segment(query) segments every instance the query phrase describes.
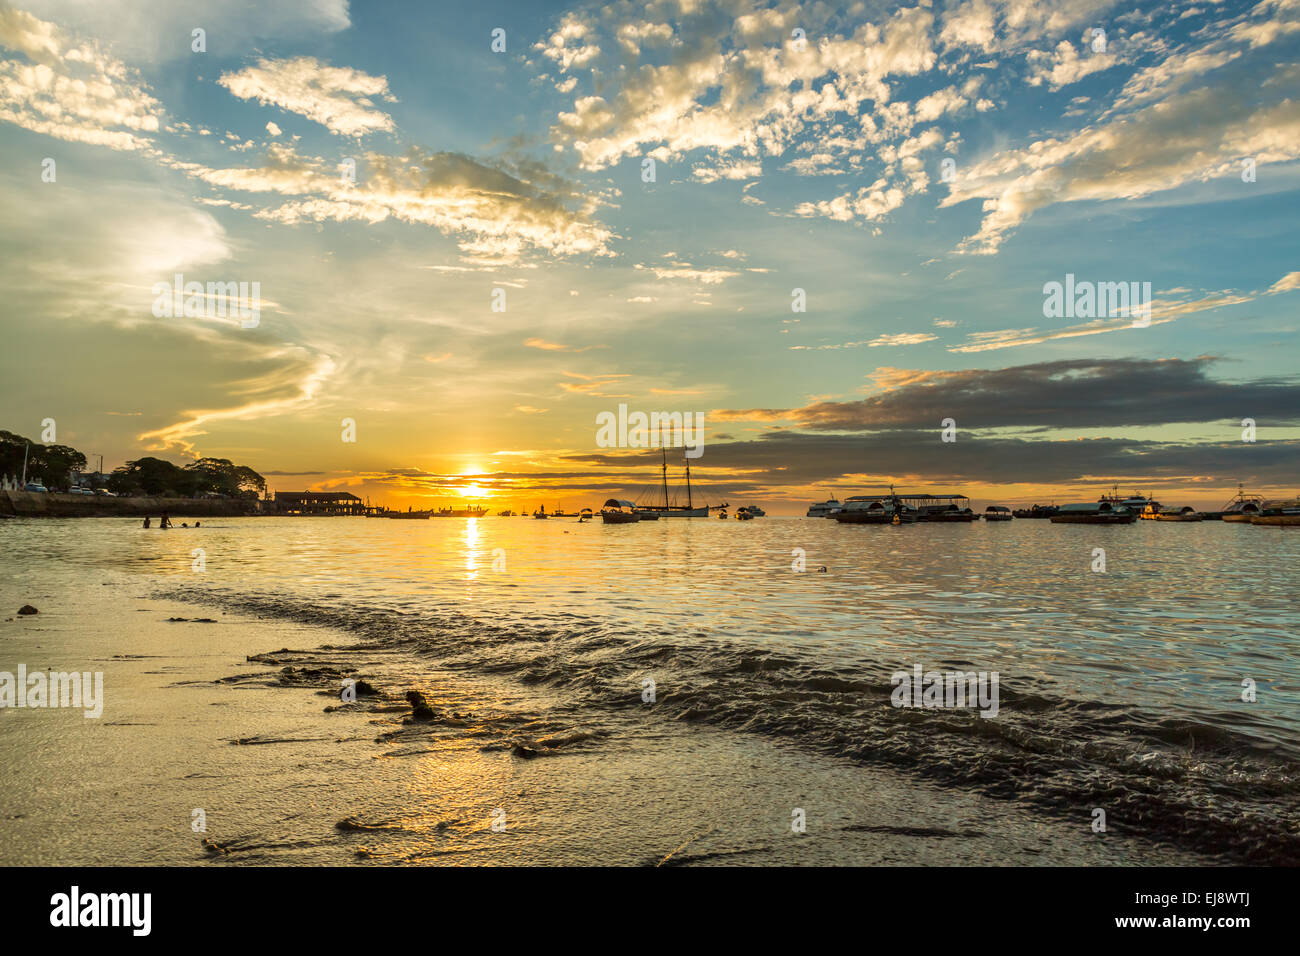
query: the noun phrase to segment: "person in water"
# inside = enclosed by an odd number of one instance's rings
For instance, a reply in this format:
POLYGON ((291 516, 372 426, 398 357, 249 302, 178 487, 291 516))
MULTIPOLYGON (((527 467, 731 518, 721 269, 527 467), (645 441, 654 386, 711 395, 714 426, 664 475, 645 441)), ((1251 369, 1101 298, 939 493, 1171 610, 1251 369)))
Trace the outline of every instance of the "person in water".
POLYGON ((151 525, 150 524, 150 518, 146 516, 143 522, 143 529, 149 529, 151 525))
POLYGON ((172 525, 169 516, 164 512, 160 519, 160 529, 167 529, 172 527, 172 525))
POLYGON ((201 522, 196 520, 194 527, 198 529, 201 525, 201 522))

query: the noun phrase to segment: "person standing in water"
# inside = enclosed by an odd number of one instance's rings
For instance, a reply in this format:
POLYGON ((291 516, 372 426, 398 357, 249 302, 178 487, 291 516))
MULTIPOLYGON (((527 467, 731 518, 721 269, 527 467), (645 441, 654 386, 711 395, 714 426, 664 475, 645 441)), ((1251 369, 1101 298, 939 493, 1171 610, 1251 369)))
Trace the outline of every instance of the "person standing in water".
POLYGON ((150 522, 150 518, 146 516, 143 521, 143 529, 149 529, 151 525, 150 522))
POLYGON ((166 512, 161 515, 159 529, 167 529, 172 527, 171 522, 166 512))

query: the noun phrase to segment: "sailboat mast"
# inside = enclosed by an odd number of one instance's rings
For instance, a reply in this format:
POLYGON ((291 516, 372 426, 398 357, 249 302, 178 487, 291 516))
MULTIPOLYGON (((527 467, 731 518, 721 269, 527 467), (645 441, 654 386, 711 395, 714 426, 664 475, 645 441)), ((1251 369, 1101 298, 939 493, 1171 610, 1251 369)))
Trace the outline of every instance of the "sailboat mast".
POLYGON ((660 440, 662 460, 662 482, 664 501, 664 508, 666 512, 669 507, 669 500, 667 476, 666 453, 666 448, 663 443, 662 436, 662 422, 660 425, 660 440))
POLYGON ((685 463, 685 469, 686 487, 688 498, 688 511, 692 509, 693 505, 691 494, 689 458, 686 458, 685 463))

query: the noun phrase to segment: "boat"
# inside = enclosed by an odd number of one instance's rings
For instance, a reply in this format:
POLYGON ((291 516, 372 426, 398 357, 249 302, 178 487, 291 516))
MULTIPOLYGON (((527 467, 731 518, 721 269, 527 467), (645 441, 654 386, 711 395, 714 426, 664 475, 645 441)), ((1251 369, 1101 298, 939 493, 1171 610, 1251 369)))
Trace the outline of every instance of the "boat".
POLYGON ((579 514, 579 523, 591 520, 593 517, 593 511, 589 508, 582 508, 579 514))
POLYGON ((516 514, 511 510, 505 510, 498 512, 498 517, 512 517, 516 514))
POLYGON ((839 512, 842 506, 838 500, 831 498, 824 502, 811 504, 806 513, 806 517, 823 518, 831 517, 839 512))
POLYGON ((1153 514, 1159 512, 1161 507, 1160 503, 1148 497, 1136 492, 1132 495, 1123 497, 1118 494, 1118 485, 1114 485, 1111 495, 1102 495, 1098 501, 1110 504, 1113 508, 1122 507, 1140 516, 1149 509, 1153 509, 1153 514))
POLYGON ((1300 526, 1300 498, 1267 500, 1262 503, 1260 514, 1251 516, 1250 521, 1251 525, 1276 526, 1300 526))
MULTIPOLYGON (((1204 516, 1188 505, 1180 509, 1158 509, 1154 517, 1157 521, 1190 522, 1199 522, 1204 520, 1204 516)), ((1145 513, 1140 517, 1146 517, 1145 513)))
POLYGON ((686 505, 672 504, 669 495, 667 472, 666 447, 661 447, 662 457, 662 478, 661 482, 663 501, 663 505, 635 505, 636 511, 643 516, 654 515, 646 520, 655 520, 660 517, 708 517, 710 511, 724 509, 728 506, 725 502, 719 506, 694 506, 690 477, 689 458, 685 458, 685 484, 687 501, 686 505))
MULTIPOLYGON (((969 498, 959 494, 934 494, 928 493, 898 494, 891 485, 888 494, 854 496, 846 500, 843 509, 833 515, 838 520, 843 511, 848 509, 850 502, 860 502, 854 508, 855 513, 874 501, 890 506, 901 513, 906 509, 912 512, 918 522, 970 522, 976 520, 976 515, 968 506, 969 498)), ((850 519, 848 523, 861 523, 861 519, 850 519)))
POLYGON ((968 523, 977 520, 978 516, 968 507, 960 507, 954 503, 937 509, 929 510, 921 510, 918 514, 918 521, 936 523, 968 523))
POLYGON ((1114 505, 1108 501, 1103 500, 1095 503, 1086 503, 1062 505, 1049 519, 1052 523, 1089 524, 1133 524, 1136 520, 1136 514, 1128 508, 1114 505))
POLYGON ((384 517, 395 519, 412 519, 416 520, 427 519, 431 518, 431 512, 427 511, 414 511, 409 508, 407 512, 392 511, 384 513, 384 517))
POLYGON ((748 507, 743 506, 737 510, 736 516, 737 520, 752 520, 755 516, 748 507))
MULTIPOLYGON (((1239 483, 1237 494, 1225 504, 1223 509, 1216 515, 1223 521, 1238 523, 1250 523, 1252 517, 1261 513, 1263 502, 1262 495, 1245 495, 1243 486, 1239 483)), ((1205 517, 1210 518, 1214 517, 1216 513, 1206 512, 1205 517)))
POLYGON ((1040 519, 1047 519, 1056 514, 1059 509, 1055 504, 1049 506, 1045 506, 1034 504, 1030 509, 1017 509, 1013 511, 1013 518, 1040 519))
POLYGON ((611 524, 626 524, 639 522, 641 518, 632 502, 612 498, 605 501, 600 514, 604 523, 611 524))
POLYGON ((1009 508, 1003 506, 989 505, 983 514, 984 521, 1012 521, 1014 516, 1009 508))
POLYGON ((489 509, 485 507, 481 507, 469 506, 469 507, 457 509, 446 507, 440 509, 432 515, 440 518, 459 517, 471 517, 476 518, 481 517, 487 514, 489 509))
POLYGON ((567 513, 560 508, 558 508, 551 513, 551 517, 557 518, 566 517, 571 517, 567 513))
POLYGON ((546 519, 549 517, 545 511, 545 507, 544 504, 540 506, 539 510, 535 511, 532 516, 535 519, 546 519))
POLYGON ((766 512, 757 505, 750 505, 747 509, 752 517, 761 517, 766 515, 766 512))
POLYGON ((717 518, 721 520, 727 520, 728 514, 726 510, 722 509, 717 513, 717 518))
POLYGON ((919 517, 916 509, 910 507, 896 497, 886 496, 854 496, 846 500, 842 508, 832 516, 837 522, 847 524, 892 524, 915 523, 919 517))

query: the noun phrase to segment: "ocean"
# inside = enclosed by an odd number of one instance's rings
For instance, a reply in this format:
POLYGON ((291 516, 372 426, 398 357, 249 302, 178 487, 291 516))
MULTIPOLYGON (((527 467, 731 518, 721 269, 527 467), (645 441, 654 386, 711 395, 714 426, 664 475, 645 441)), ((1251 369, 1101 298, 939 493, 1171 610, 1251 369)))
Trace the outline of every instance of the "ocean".
POLYGON ((200 529, 145 530, 121 518, 0 521, 4 614, 30 601, 41 614, 5 621, 0 667, 106 669, 104 728, 76 714, 9 709, 0 721, 0 759, 34 779, 0 798, 0 862, 337 862, 340 854, 387 863, 1300 863, 1300 648, 1296 596, 1300 537, 1293 530, 1216 522, 1101 527, 1022 519, 1000 524, 852 526, 821 519, 767 517, 748 522, 671 519, 628 525, 492 517, 480 519, 208 518, 200 529), (897 706, 897 674, 996 673, 997 713, 966 707, 897 706), (120 814, 127 805, 146 808, 131 842, 87 827, 85 814, 120 814), (223 806, 210 832, 177 823, 207 801, 223 806), (424 694, 434 718, 412 721, 411 689, 424 694), (142 761, 153 769, 151 798, 129 774, 142 761), (366 681, 355 703, 339 699, 347 680, 366 681), (77 776, 88 760, 98 767, 98 789, 77 776), (56 819, 76 837, 41 834, 56 819))

